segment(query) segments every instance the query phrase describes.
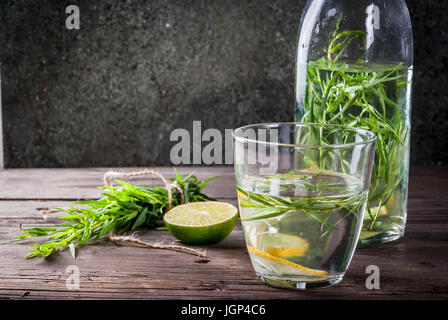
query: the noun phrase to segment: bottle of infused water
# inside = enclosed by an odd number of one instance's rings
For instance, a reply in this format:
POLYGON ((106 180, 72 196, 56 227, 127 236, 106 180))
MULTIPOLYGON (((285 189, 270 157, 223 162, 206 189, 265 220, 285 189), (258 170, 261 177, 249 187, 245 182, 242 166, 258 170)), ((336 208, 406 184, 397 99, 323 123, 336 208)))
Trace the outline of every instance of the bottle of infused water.
POLYGON ((296 64, 295 111, 295 121, 302 122, 340 124, 369 130, 377 135, 376 153, 363 227, 359 242, 361 246, 392 241, 403 236, 406 224, 411 116, 411 90, 413 63, 413 45, 411 25, 408 9, 404 0, 309 0, 303 14, 300 26, 296 64))

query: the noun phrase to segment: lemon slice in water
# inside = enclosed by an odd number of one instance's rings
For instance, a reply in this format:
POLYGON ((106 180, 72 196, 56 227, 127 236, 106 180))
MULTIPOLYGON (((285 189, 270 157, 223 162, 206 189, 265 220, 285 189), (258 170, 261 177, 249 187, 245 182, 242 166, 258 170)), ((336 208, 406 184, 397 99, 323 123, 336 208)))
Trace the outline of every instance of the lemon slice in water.
POLYGON ((300 237, 292 235, 279 233, 274 233, 272 234, 266 234, 263 238, 263 251, 274 256, 281 257, 288 257, 303 256, 307 251, 309 247, 308 242, 304 239, 300 237))
POLYGON ((253 254, 262 259, 267 260, 262 265, 270 265, 274 269, 276 273, 280 275, 287 274, 302 275, 324 277, 328 276, 328 272, 309 268, 303 266, 292 262, 283 258, 281 258, 259 250, 252 247, 248 246, 248 251, 253 254), (276 263, 274 267, 273 261, 276 263))

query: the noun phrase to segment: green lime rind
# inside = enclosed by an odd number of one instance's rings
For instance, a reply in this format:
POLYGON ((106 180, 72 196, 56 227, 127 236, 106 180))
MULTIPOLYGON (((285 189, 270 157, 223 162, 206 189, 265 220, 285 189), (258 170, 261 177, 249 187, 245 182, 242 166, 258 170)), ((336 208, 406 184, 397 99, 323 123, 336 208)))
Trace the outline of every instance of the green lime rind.
POLYGON ((237 221, 238 213, 236 215, 220 223, 214 225, 208 226, 195 227, 185 226, 181 226, 170 224, 165 221, 165 224, 174 237, 186 244, 210 244, 219 242, 223 240, 231 233, 235 226, 237 221))

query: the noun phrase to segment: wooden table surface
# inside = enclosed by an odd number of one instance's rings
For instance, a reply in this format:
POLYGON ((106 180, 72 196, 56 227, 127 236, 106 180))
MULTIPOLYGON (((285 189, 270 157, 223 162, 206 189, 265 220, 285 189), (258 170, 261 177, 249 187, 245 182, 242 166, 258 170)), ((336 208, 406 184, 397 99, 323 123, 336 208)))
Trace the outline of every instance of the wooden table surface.
MULTIPOLYGON (((25 261, 24 256, 31 250, 29 242, 0 245, 0 299, 243 299, 448 299, 448 167, 411 167, 407 230, 404 238, 392 243, 373 248, 357 249, 351 264, 342 282, 335 287, 305 292, 273 288, 264 284, 256 278, 246 252, 240 223, 228 238, 220 243, 206 247, 209 261, 205 263, 195 256, 171 251, 145 248, 131 244, 115 245, 105 238, 79 248, 75 261, 67 250, 46 259, 36 258, 25 261), (372 264, 380 266, 380 290, 368 290, 365 286, 366 277, 365 268, 372 264), (80 290, 68 290, 66 284, 68 276, 66 268, 72 265, 78 266, 80 273, 80 290)), ((102 176, 108 170, 103 168, 74 169, 8 169, 0 172, 0 242, 11 239, 18 234, 18 226, 21 222, 25 227, 49 225, 57 218, 42 219, 39 211, 45 208, 67 207, 74 200, 99 197, 97 186, 102 184, 102 176)), ((236 204, 233 169, 228 167, 181 168, 181 173, 195 172, 200 179, 223 174, 223 178, 213 181, 204 192, 220 200, 236 204)), ((144 241, 174 240, 168 231, 140 230, 137 235, 144 241)), ((172 168, 155 168, 166 176, 172 176, 172 168)), ((145 180, 133 179, 140 182, 145 180)))

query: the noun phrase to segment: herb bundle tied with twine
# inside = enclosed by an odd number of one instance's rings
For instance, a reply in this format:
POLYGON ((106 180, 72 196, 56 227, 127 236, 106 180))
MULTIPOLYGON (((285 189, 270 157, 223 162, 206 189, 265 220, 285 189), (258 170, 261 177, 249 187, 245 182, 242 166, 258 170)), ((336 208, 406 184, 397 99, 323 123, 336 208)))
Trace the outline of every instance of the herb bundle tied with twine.
POLYGON ((65 221, 50 227, 23 228, 20 224, 19 229, 25 234, 17 236, 12 240, 0 244, 26 240, 30 238, 44 237, 44 241, 31 245, 36 249, 28 254, 25 258, 42 257, 47 257, 58 251, 69 248, 73 257, 75 257, 75 247, 83 244, 92 239, 98 239, 107 235, 111 241, 125 241, 152 248, 172 250, 191 254, 206 257, 205 252, 173 243, 168 244, 143 242, 133 235, 125 235, 125 233, 141 227, 154 228, 163 227, 163 215, 173 207, 184 203, 216 200, 202 193, 203 188, 212 180, 218 177, 213 177, 202 182, 197 179, 193 174, 182 175, 175 169, 176 178, 167 179, 157 171, 147 170, 126 173, 114 171, 107 172, 104 176, 105 187, 99 187, 104 190, 101 199, 80 201, 76 202, 67 209, 46 210, 41 212, 44 218, 53 213, 64 212, 68 214, 57 219, 65 221), (110 180, 119 177, 128 178, 147 175, 159 178, 165 186, 145 185, 134 185, 118 180, 114 180, 118 185, 113 186, 110 180))

